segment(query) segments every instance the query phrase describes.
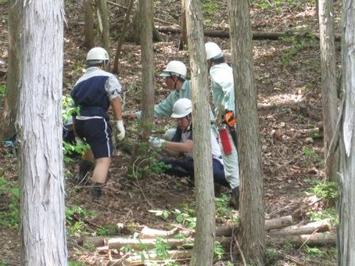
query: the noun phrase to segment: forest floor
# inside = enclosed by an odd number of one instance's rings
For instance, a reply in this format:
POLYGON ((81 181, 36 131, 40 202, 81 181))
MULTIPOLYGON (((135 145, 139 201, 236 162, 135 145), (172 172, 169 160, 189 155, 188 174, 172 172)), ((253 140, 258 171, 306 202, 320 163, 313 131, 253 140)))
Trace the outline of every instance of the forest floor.
MULTIPOLYGON (((276 32, 297 31, 305 34, 300 39, 290 35, 278 40, 259 40, 253 42, 255 80, 256 80, 264 179, 265 214, 267 218, 274 218, 286 215, 292 215, 295 223, 304 223, 309 221, 316 215, 325 217, 329 206, 327 201, 317 199, 311 189, 324 178, 323 164, 322 111, 320 81, 320 62, 319 41, 310 34, 318 33, 316 8, 313 1, 302 0, 283 4, 278 1, 255 1, 251 10, 252 25, 253 31, 276 32)), ((146 225, 152 228, 169 229, 176 223, 176 210, 190 215, 194 200, 194 190, 187 178, 179 179, 175 177, 154 173, 152 169, 143 169, 146 164, 146 158, 150 159, 154 156, 149 152, 139 155, 122 147, 114 158, 110 172, 110 178, 104 190, 105 194, 101 202, 92 202, 88 187, 76 185, 72 180, 75 168, 73 163, 67 163, 65 171, 66 181, 66 206, 78 223, 68 222, 68 231, 71 239, 84 235, 98 235, 117 234, 117 224, 121 224, 128 235, 138 232, 146 225), (156 214, 158 210, 164 210, 171 215, 164 219, 156 214)), ((66 1, 66 15, 64 69, 64 94, 68 93, 76 80, 83 72, 86 50, 83 46, 83 23, 79 4, 74 1, 66 1)), ((289 245, 267 247, 267 265, 336 265, 336 246, 312 248, 305 244, 301 247, 293 247, 289 245)), ((126 96, 125 110, 140 110, 142 91, 140 53, 140 47, 132 43, 123 43, 120 64, 119 78, 125 88, 126 96)), ((2 189, 3 184, 11 186, 17 182, 17 158, 3 141, 0 147, 0 213, 10 209, 10 192, 4 193, 2 189)), ((161 33, 162 41, 154 44, 156 74, 160 72, 168 61, 175 59, 184 61, 188 65, 188 52, 178 50, 179 35, 161 33)), ((15 221, 12 227, 6 226, 0 222, 0 265, 19 265, 20 257, 20 239, 15 221)), ((105 265, 115 253, 100 253, 89 247, 82 247, 70 241, 69 255, 72 265, 105 265)), ((228 20, 226 1, 218 1, 220 5, 214 5, 212 1, 205 1, 204 9, 207 29, 224 30, 228 20)), ((3 88, 6 83, 7 57, 7 4, 0 1, 0 84, 3 88)), ((168 4, 156 1, 156 19, 173 24, 178 24, 179 1, 168 0, 168 4)), ((126 143, 139 144, 137 122, 126 121, 126 143)), ((122 10, 118 7, 111 6, 112 18, 112 35, 121 33, 120 22, 112 14, 121 14, 122 10)), ((164 87, 163 80, 156 78, 156 103, 170 92, 164 87)), ((229 39, 205 38, 214 41, 222 46, 229 61, 230 58, 229 39)), ((215 265, 228 265, 229 256, 226 250, 227 255, 215 265)), ((162 130, 164 121, 156 121, 157 129, 162 130)), ((115 51, 115 38, 112 38, 111 56, 115 51)), ((220 218, 216 222, 220 224, 229 220, 220 218)), ((229 215, 236 216, 238 212, 229 210, 229 215)))

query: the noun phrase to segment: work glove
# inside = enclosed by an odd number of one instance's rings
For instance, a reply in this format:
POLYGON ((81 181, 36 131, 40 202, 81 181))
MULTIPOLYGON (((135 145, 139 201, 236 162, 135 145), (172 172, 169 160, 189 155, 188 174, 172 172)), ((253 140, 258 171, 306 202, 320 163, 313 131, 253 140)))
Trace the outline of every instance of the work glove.
POLYGON ((125 135, 125 130, 123 122, 123 120, 117 120, 116 123, 116 127, 118 131, 118 134, 116 136, 118 141, 120 141, 124 139, 125 135))
POLYGON ((148 141, 149 141, 151 147, 157 149, 161 149, 163 145, 166 141, 163 139, 156 137, 154 137, 150 136, 148 141))

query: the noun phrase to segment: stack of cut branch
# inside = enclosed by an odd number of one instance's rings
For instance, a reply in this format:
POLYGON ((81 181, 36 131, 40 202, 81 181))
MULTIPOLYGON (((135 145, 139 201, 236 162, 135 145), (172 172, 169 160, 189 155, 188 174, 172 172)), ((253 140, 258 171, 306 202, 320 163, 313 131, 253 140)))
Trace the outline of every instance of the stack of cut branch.
MULTIPOLYGON (((118 259, 112 259, 110 265, 143 265, 149 261, 159 262, 163 260, 155 251, 158 239, 163 239, 166 246, 170 249, 165 255, 175 261, 186 261, 190 260, 194 234, 193 230, 185 230, 180 227, 168 231, 144 227, 139 234, 139 238, 115 237, 111 238, 93 237, 81 239, 81 246, 85 241, 96 246, 99 253, 108 252, 111 250, 119 250, 123 247, 135 251, 118 259), (173 238, 176 233, 185 236, 182 238, 173 238)), ((287 242, 298 246, 309 245, 335 245, 336 237, 334 228, 331 225, 329 220, 326 220, 304 224, 292 225, 293 221, 292 216, 285 216, 277 218, 265 220, 265 229, 267 233, 267 239, 269 244, 281 244, 287 242)), ((216 240, 228 250, 233 240, 234 235, 238 235, 239 225, 216 227, 216 240)))

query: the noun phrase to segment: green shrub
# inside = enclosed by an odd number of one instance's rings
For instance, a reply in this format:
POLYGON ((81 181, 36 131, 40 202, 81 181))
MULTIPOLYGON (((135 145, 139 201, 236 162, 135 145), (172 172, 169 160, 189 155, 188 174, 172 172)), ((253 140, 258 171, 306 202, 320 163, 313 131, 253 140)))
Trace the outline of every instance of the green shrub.
POLYGON ((0 211, 0 226, 17 229, 20 221, 20 190, 19 185, 14 182, 10 182, 3 177, 0 177, 0 202, 5 205, 1 207, 4 209, 0 211))

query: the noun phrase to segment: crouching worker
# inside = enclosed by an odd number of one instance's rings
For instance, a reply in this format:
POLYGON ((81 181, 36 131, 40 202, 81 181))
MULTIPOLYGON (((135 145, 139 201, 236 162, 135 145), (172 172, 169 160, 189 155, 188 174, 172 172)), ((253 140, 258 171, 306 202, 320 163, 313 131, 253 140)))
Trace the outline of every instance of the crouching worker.
POLYGON ((122 140, 125 135, 125 130, 122 119, 121 100, 121 94, 122 86, 116 77, 112 74, 103 70, 108 67, 109 56, 106 50, 100 47, 95 47, 89 51, 86 58, 86 62, 88 67, 86 72, 76 83, 71 93, 73 99, 76 106, 79 106, 80 111, 76 115, 74 119, 75 130, 78 136, 86 141, 90 145, 90 149, 84 156, 85 160, 80 163, 80 167, 79 174, 84 175, 89 169, 90 165, 90 161, 94 161, 95 165, 91 179, 92 185, 92 195, 94 200, 100 199, 102 192, 102 188, 106 183, 113 150, 112 131, 109 121, 108 108, 112 106, 113 114, 115 119, 114 123, 118 132, 117 139, 122 140))
MULTIPOLYGON (((173 112, 171 117, 177 120, 177 125, 176 132, 171 141, 167 141, 157 137, 150 137, 149 141, 151 146, 157 149, 161 149, 171 155, 175 156, 175 158, 169 159, 162 159, 163 162, 169 166, 166 170, 166 173, 181 177, 185 176, 194 177, 194 164, 192 154, 193 147, 192 120, 192 104, 190 99, 183 98, 176 101, 173 107, 173 112)), ((211 144, 213 164, 213 172, 214 182, 224 186, 229 187, 229 185, 225 177, 223 163, 220 148, 216 138, 211 130, 211 144)))

